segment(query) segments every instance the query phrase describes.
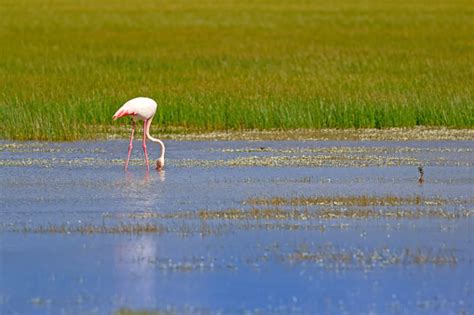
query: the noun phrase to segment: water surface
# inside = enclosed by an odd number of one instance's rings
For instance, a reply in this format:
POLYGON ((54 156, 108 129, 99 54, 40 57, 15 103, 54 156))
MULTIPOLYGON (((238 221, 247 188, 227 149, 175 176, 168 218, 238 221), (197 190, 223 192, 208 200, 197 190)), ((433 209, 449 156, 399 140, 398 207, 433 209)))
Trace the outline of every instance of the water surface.
MULTIPOLYGON (((180 313, 338 313, 453 314, 474 312, 473 173, 472 141, 365 142, 337 141, 237 141, 203 142, 168 141, 165 172, 146 171, 140 149, 135 149, 129 172, 122 169, 127 147, 127 141, 60 143, 32 142, 0 142, 0 314, 51 313, 113 313, 123 308, 180 313), (418 165, 424 166, 425 182, 418 184, 418 165)), ((151 159, 160 153, 150 144, 151 159)))

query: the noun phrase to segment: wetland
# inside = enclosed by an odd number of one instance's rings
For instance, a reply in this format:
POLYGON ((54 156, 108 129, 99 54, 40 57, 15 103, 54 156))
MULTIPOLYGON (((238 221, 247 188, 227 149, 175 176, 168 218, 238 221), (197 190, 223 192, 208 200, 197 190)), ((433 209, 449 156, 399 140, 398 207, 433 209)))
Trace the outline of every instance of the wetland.
MULTIPOLYGON (((342 313, 425 314, 474 313, 474 256, 473 141, 468 137, 461 140, 325 140, 246 140, 208 141, 167 140, 167 161, 165 171, 146 171, 141 150, 134 150, 129 171, 124 173, 123 163, 128 143, 124 140, 70 142, 0 142, 0 314, 42 313, 127 314, 154 312, 161 314, 281 314, 342 313), (424 170, 424 183, 418 182, 420 164, 424 170)), ((158 156, 158 148, 149 145, 150 158, 158 156)))

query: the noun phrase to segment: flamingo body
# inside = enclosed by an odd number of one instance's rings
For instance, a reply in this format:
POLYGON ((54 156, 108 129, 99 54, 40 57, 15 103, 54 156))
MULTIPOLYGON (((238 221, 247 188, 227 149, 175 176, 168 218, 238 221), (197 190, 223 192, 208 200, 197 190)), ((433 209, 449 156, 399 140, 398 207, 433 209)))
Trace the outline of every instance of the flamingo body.
POLYGON ((161 170, 164 166, 164 161, 165 147, 162 141, 151 136, 149 132, 151 122, 156 112, 157 104, 153 99, 145 97, 137 97, 128 101, 119 108, 113 116, 113 120, 126 116, 130 116, 132 119, 132 129, 128 151, 128 156, 125 165, 125 170, 127 170, 133 146, 133 138, 137 119, 144 121, 143 141, 142 145, 146 161, 147 169, 149 169, 149 164, 146 141, 148 139, 159 144, 161 148, 161 154, 156 163, 156 169, 161 170))
POLYGON ((157 107, 157 103, 153 99, 145 97, 138 97, 130 100, 120 107, 114 115, 113 118, 115 120, 121 117, 127 116, 131 116, 135 120, 142 120, 144 121, 153 117, 156 111, 157 107))

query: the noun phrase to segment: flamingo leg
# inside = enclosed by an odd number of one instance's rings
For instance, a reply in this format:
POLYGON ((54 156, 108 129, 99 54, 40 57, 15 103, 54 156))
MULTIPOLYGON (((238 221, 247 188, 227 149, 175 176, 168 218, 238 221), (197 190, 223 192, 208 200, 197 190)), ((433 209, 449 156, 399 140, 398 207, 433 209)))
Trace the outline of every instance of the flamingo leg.
POLYGON ((131 154, 133 147, 133 140, 135 129, 135 121, 132 120, 132 129, 129 146, 128 147, 128 154, 127 158, 124 169, 127 170, 131 154))
POLYGON ((142 145, 144 153, 146 163, 147 167, 147 170, 149 170, 149 162, 147 149, 146 142, 146 131, 148 127, 149 120, 145 120, 144 122, 143 137, 143 141, 142 145))

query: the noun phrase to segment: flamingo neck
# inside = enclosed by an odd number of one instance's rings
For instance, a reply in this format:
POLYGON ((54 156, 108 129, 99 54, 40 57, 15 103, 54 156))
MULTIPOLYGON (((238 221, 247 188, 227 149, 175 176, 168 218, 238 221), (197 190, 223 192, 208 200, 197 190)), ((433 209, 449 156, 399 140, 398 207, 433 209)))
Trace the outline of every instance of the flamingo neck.
POLYGON ((161 160, 165 159, 164 158, 165 152, 165 146, 163 142, 159 139, 152 137, 149 132, 150 127, 153 117, 146 121, 146 125, 145 129, 146 131, 146 135, 148 139, 159 144, 161 148, 161 154, 159 158, 161 160))

